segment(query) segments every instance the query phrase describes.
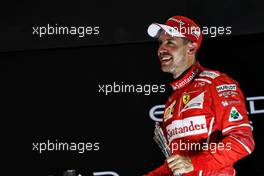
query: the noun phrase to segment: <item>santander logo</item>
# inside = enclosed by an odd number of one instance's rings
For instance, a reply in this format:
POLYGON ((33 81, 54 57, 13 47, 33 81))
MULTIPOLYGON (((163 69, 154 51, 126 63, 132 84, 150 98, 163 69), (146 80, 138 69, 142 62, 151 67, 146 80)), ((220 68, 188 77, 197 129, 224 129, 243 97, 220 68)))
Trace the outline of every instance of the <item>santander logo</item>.
POLYGON ((208 133, 207 125, 206 124, 206 120, 204 115, 200 115, 202 116, 194 116, 190 117, 180 120, 174 120, 171 124, 167 126, 166 131, 167 129, 167 138, 169 142, 169 144, 175 139, 198 134, 208 133))

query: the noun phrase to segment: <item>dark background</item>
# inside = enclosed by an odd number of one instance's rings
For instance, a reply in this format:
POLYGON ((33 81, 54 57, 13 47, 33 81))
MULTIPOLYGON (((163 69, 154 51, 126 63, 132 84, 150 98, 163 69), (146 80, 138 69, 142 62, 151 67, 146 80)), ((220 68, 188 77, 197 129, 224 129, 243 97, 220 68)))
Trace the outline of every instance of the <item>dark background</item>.
MULTIPOLYGON (((45 2, 39 3, 22 2, 18 3, 9 2, 1 11, 0 48, 1 105, 2 118, 1 129, 1 156, 3 171, 3 175, 31 175, 46 176, 50 175, 61 176, 66 169, 74 169, 79 173, 85 176, 100 171, 112 171, 125 176, 132 176, 141 175, 161 164, 165 159, 152 139, 153 134, 154 122, 149 116, 149 111, 154 105, 164 104, 170 94, 170 86, 166 87, 166 93, 153 93, 147 96, 142 93, 119 93, 107 95, 98 92, 98 85, 118 83, 137 84, 168 84, 171 80, 171 76, 161 72, 156 53, 158 44, 147 36, 146 31, 148 25, 154 21, 162 22, 172 15, 187 15, 203 26, 232 26, 232 35, 212 37, 205 36, 198 57, 203 66, 224 72, 239 82, 246 97, 252 97, 263 96, 263 71, 262 60, 264 48, 264 28, 262 6, 259 1, 189 1, 179 2, 175 1, 146 4, 139 2, 108 3, 82 2, 45 2), (40 38, 32 35, 32 26, 45 25, 49 23, 75 26, 96 25, 100 26, 100 35, 81 38, 74 36, 51 36, 40 38), (40 154, 32 150, 32 142, 44 142, 48 139, 69 142, 100 142, 100 150, 87 152, 81 155, 76 152, 51 151, 40 154)), ((249 156, 235 164, 239 176, 253 175, 264 176, 264 168, 261 160, 264 154, 262 141, 263 113, 253 114, 249 113, 249 117, 253 123, 256 146, 255 151, 249 156)), ((264 109, 264 103, 262 99, 255 103, 257 109, 264 109)), ((249 101, 246 102, 249 111, 249 101)))

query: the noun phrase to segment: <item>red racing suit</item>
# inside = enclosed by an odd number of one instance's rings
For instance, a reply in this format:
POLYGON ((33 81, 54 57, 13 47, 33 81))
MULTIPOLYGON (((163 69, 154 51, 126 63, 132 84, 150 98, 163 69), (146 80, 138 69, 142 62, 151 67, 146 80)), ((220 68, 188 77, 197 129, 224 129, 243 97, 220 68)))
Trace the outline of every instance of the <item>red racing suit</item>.
MULTIPOLYGON (((197 61, 183 76, 171 83, 174 92, 168 100, 164 111, 162 128, 172 153, 190 157, 195 170, 186 174, 181 174, 184 176, 233 176, 237 173, 233 167, 235 162, 251 153, 255 146, 252 133, 252 129, 249 122, 245 105, 245 100, 237 82, 226 75, 217 71, 205 69, 197 61)), ((154 171, 148 173, 146 176, 173 176, 173 175, 166 162, 154 171)))

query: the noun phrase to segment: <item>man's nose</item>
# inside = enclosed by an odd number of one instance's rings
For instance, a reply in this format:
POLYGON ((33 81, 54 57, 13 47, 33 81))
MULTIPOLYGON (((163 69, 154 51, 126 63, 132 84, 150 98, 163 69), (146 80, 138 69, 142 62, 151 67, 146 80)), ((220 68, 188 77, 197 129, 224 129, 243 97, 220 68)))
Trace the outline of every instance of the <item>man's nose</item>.
POLYGON ((161 44, 158 49, 158 54, 161 54, 167 52, 167 50, 165 46, 166 45, 161 44))

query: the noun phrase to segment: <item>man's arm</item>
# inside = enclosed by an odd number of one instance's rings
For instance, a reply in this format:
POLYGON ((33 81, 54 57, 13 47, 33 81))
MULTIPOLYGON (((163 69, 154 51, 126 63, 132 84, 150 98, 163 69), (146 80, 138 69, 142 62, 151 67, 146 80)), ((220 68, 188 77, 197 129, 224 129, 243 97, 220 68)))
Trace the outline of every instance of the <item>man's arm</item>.
POLYGON ((212 152, 208 151, 204 151, 193 156, 191 156, 191 160, 195 170, 211 170, 220 169, 228 166, 232 166, 235 162, 244 157, 250 154, 254 149, 255 144, 253 139, 252 130, 248 120, 246 108, 243 94, 240 89, 238 83, 228 77, 224 77, 214 81, 216 83, 211 86, 212 97, 213 99, 213 107, 215 112, 216 118, 215 116, 216 121, 215 122, 218 126, 222 133, 224 137, 220 142, 225 146, 229 145, 231 147, 228 149, 220 150, 217 148, 212 152), (229 92, 227 93, 224 97, 224 92, 229 92))

